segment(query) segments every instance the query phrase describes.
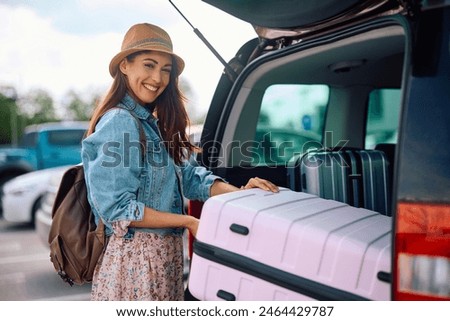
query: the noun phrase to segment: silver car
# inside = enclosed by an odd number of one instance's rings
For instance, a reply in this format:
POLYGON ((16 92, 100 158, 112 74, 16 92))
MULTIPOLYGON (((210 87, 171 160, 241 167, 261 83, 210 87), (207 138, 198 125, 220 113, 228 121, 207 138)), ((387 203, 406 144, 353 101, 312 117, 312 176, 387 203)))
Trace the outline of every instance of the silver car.
POLYGON ((2 202, 3 214, 5 221, 16 223, 35 224, 36 214, 44 195, 45 194, 52 179, 67 168, 67 166, 64 166, 41 170, 36 171, 21 175, 5 183, 3 187, 2 202))

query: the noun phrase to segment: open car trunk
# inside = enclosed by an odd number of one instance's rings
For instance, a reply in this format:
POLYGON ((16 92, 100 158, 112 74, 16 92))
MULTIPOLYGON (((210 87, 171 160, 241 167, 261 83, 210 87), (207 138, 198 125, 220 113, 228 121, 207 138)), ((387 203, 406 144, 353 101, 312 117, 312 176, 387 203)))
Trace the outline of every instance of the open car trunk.
MULTIPOLYGON (((435 227, 425 222, 434 218, 444 222, 448 214, 447 190, 436 185, 446 171, 441 157, 436 157, 428 143, 439 141, 433 125, 423 126, 429 117, 443 129, 446 106, 448 59, 448 7, 442 10, 442 2, 406 0, 365 1, 235 1, 203 0, 208 3, 253 25, 259 37, 243 46, 232 62, 241 64, 237 79, 231 80, 222 75, 206 118, 202 143, 201 163, 235 186, 245 185, 249 178, 257 176, 287 188, 276 194, 250 190, 211 198, 203 205, 190 206, 190 213, 203 209, 192 261, 189 287, 200 300, 300 300, 305 299, 382 300, 418 298, 448 298, 448 273, 433 274, 435 266, 448 266, 448 242, 439 238, 417 242, 435 227), (421 269, 413 270, 419 261, 435 279, 423 279, 421 269), (423 223, 417 221, 417 203, 420 207, 423 223), (430 173, 439 173, 430 184, 430 173), (314 265, 315 254, 320 257, 314 265)), ((448 230, 447 222, 438 224, 440 231, 448 230)))

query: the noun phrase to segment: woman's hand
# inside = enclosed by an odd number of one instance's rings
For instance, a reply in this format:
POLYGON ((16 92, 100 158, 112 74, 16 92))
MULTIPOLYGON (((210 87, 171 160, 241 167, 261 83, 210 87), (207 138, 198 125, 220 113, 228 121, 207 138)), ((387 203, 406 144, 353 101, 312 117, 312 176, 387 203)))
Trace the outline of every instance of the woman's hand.
POLYGON ((195 239, 196 237, 196 236, 199 224, 199 220, 196 218, 195 217, 186 215, 187 216, 183 216, 187 219, 187 221, 184 227, 188 229, 191 236, 192 235, 195 239))
POLYGON ((267 180, 256 177, 253 178, 249 179, 249 180, 245 186, 241 186, 241 189, 262 188, 261 189, 268 191, 274 192, 278 192, 279 188, 271 182, 267 180))
POLYGON ((214 196, 226 193, 238 191, 242 189, 260 188, 267 191, 278 192, 279 188, 271 182, 267 180, 256 177, 250 179, 244 187, 243 185, 240 189, 232 184, 229 184, 220 180, 216 180, 213 184, 211 188, 210 196, 214 196))

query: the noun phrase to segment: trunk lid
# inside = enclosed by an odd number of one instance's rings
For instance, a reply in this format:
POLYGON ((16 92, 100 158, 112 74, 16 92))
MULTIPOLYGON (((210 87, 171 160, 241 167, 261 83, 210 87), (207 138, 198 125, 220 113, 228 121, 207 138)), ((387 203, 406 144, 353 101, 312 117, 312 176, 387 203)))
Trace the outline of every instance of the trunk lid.
POLYGON ((260 38, 268 39, 287 38, 299 38, 311 33, 316 33, 334 26, 346 24, 356 20, 372 17, 393 14, 407 10, 415 2, 412 0, 324 0, 320 1, 314 0, 281 0, 277 1, 267 0, 248 0, 244 1, 236 0, 202 0, 205 2, 237 18, 252 24, 256 32, 260 38))

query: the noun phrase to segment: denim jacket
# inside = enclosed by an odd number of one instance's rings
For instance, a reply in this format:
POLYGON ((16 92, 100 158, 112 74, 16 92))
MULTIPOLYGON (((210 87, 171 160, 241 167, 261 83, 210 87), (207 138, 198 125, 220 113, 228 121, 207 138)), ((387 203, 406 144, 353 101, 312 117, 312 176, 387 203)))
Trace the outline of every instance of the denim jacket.
MULTIPOLYGON (((136 102, 127 94, 117 108, 112 109, 103 115, 95 128, 95 132, 82 141, 82 157, 88 193, 88 200, 97 219, 101 218, 105 222, 107 236, 113 234, 112 223, 120 221, 138 221, 143 219, 144 207, 149 207, 155 210, 180 214, 184 214, 183 197, 205 201, 210 195, 210 187, 215 180, 221 178, 214 175, 203 167, 194 165, 193 161, 184 161, 179 167, 169 155, 161 137, 157 124, 157 119, 144 107, 136 102), (139 128, 136 120, 128 110, 134 112, 142 124, 147 139, 145 161, 141 157, 142 149, 139 142, 139 128)), ((183 230, 175 228, 155 229, 139 228, 140 231, 164 234, 172 233, 181 234, 183 230)), ((128 232, 124 237, 131 238, 137 228, 128 228, 128 232)))

